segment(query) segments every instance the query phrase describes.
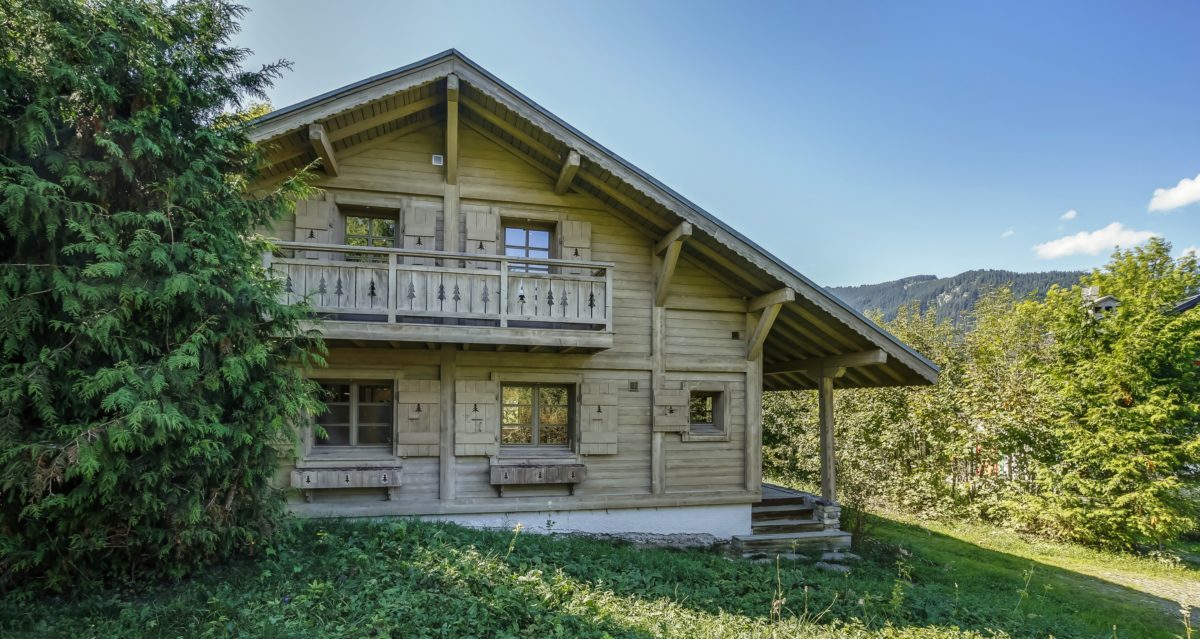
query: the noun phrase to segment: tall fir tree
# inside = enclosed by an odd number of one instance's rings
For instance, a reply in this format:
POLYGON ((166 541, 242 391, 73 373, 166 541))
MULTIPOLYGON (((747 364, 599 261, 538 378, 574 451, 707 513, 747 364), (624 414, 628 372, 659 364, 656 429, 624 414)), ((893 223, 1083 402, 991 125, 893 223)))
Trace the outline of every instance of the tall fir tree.
POLYGON ((304 309, 282 305, 259 257, 268 246, 253 233, 286 210, 305 187, 298 179, 254 197, 247 191, 258 157, 237 119, 224 115, 263 93, 284 63, 249 72, 240 67, 249 52, 229 45, 244 9, 215 0, 161 2, 150 0, 18 0, 0 5, 0 590, 22 584, 58 590, 84 579, 183 574, 232 554, 251 551, 271 533, 282 503, 269 486, 281 447, 289 447, 297 418, 319 406, 299 367, 320 361, 321 344, 298 329, 304 309))

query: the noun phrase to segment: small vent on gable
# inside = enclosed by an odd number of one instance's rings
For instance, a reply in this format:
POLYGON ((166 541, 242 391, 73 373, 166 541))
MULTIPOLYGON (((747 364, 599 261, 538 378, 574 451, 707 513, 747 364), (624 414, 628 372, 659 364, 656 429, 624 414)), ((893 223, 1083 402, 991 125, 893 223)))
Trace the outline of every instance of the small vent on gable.
POLYGON ((432 157, 432 165, 437 166, 444 166, 444 156, 440 154, 433 154, 432 157))

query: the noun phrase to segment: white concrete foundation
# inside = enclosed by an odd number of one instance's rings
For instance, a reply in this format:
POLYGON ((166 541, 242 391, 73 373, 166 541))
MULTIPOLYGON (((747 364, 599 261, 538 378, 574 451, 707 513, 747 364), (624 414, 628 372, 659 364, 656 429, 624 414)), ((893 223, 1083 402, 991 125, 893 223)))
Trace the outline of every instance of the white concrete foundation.
POLYGON ((523 532, 546 533, 580 533, 606 535, 652 542, 654 538, 675 535, 711 536, 714 540, 726 540, 736 535, 747 535, 751 533, 751 508, 749 504, 593 510, 548 511, 449 515, 424 515, 421 519, 433 521, 447 521, 470 527, 512 530, 519 522, 523 532))

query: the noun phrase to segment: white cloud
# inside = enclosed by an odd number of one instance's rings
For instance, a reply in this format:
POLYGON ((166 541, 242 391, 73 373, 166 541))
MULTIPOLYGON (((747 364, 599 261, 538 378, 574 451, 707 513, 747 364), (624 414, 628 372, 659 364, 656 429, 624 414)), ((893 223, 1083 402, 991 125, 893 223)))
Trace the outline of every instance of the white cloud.
POLYGON ((1078 216, 1078 212, 1073 209, 1067 211, 1060 216, 1060 220, 1068 221, 1073 220, 1078 216))
POLYGON ((1156 188, 1148 207, 1148 211, 1168 211, 1195 203, 1200 201, 1200 175, 1193 179, 1183 179, 1173 188, 1156 188))
POLYGON ((1190 253, 1194 255, 1200 260, 1200 247, 1193 246, 1184 249, 1181 251, 1180 256, 1181 257, 1185 256, 1190 253))
POLYGON ((1127 228, 1117 221, 1099 230, 1088 232, 1084 231, 1037 245, 1033 248, 1040 259, 1055 259, 1079 254, 1096 255, 1106 251, 1110 251, 1119 245, 1126 248, 1140 244, 1160 234, 1152 231, 1139 231, 1127 228))
POLYGON ((1009 229, 1005 231, 1000 235, 1001 239, 1007 239, 1011 237, 1016 233, 1013 228, 1009 228, 1009 229))

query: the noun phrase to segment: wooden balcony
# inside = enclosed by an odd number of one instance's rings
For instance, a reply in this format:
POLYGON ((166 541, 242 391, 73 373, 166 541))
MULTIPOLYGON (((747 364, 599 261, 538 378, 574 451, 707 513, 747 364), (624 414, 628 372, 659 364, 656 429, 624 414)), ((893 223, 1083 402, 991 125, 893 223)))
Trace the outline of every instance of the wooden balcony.
POLYGON ((286 303, 308 302, 320 320, 315 325, 329 339, 428 343, 444 342, 554 350, 598 351, 612 346, 612 264, 607 263, 354 246, 277 241, 277 253, 264 255, 264 266, 283 281, 286 303))

